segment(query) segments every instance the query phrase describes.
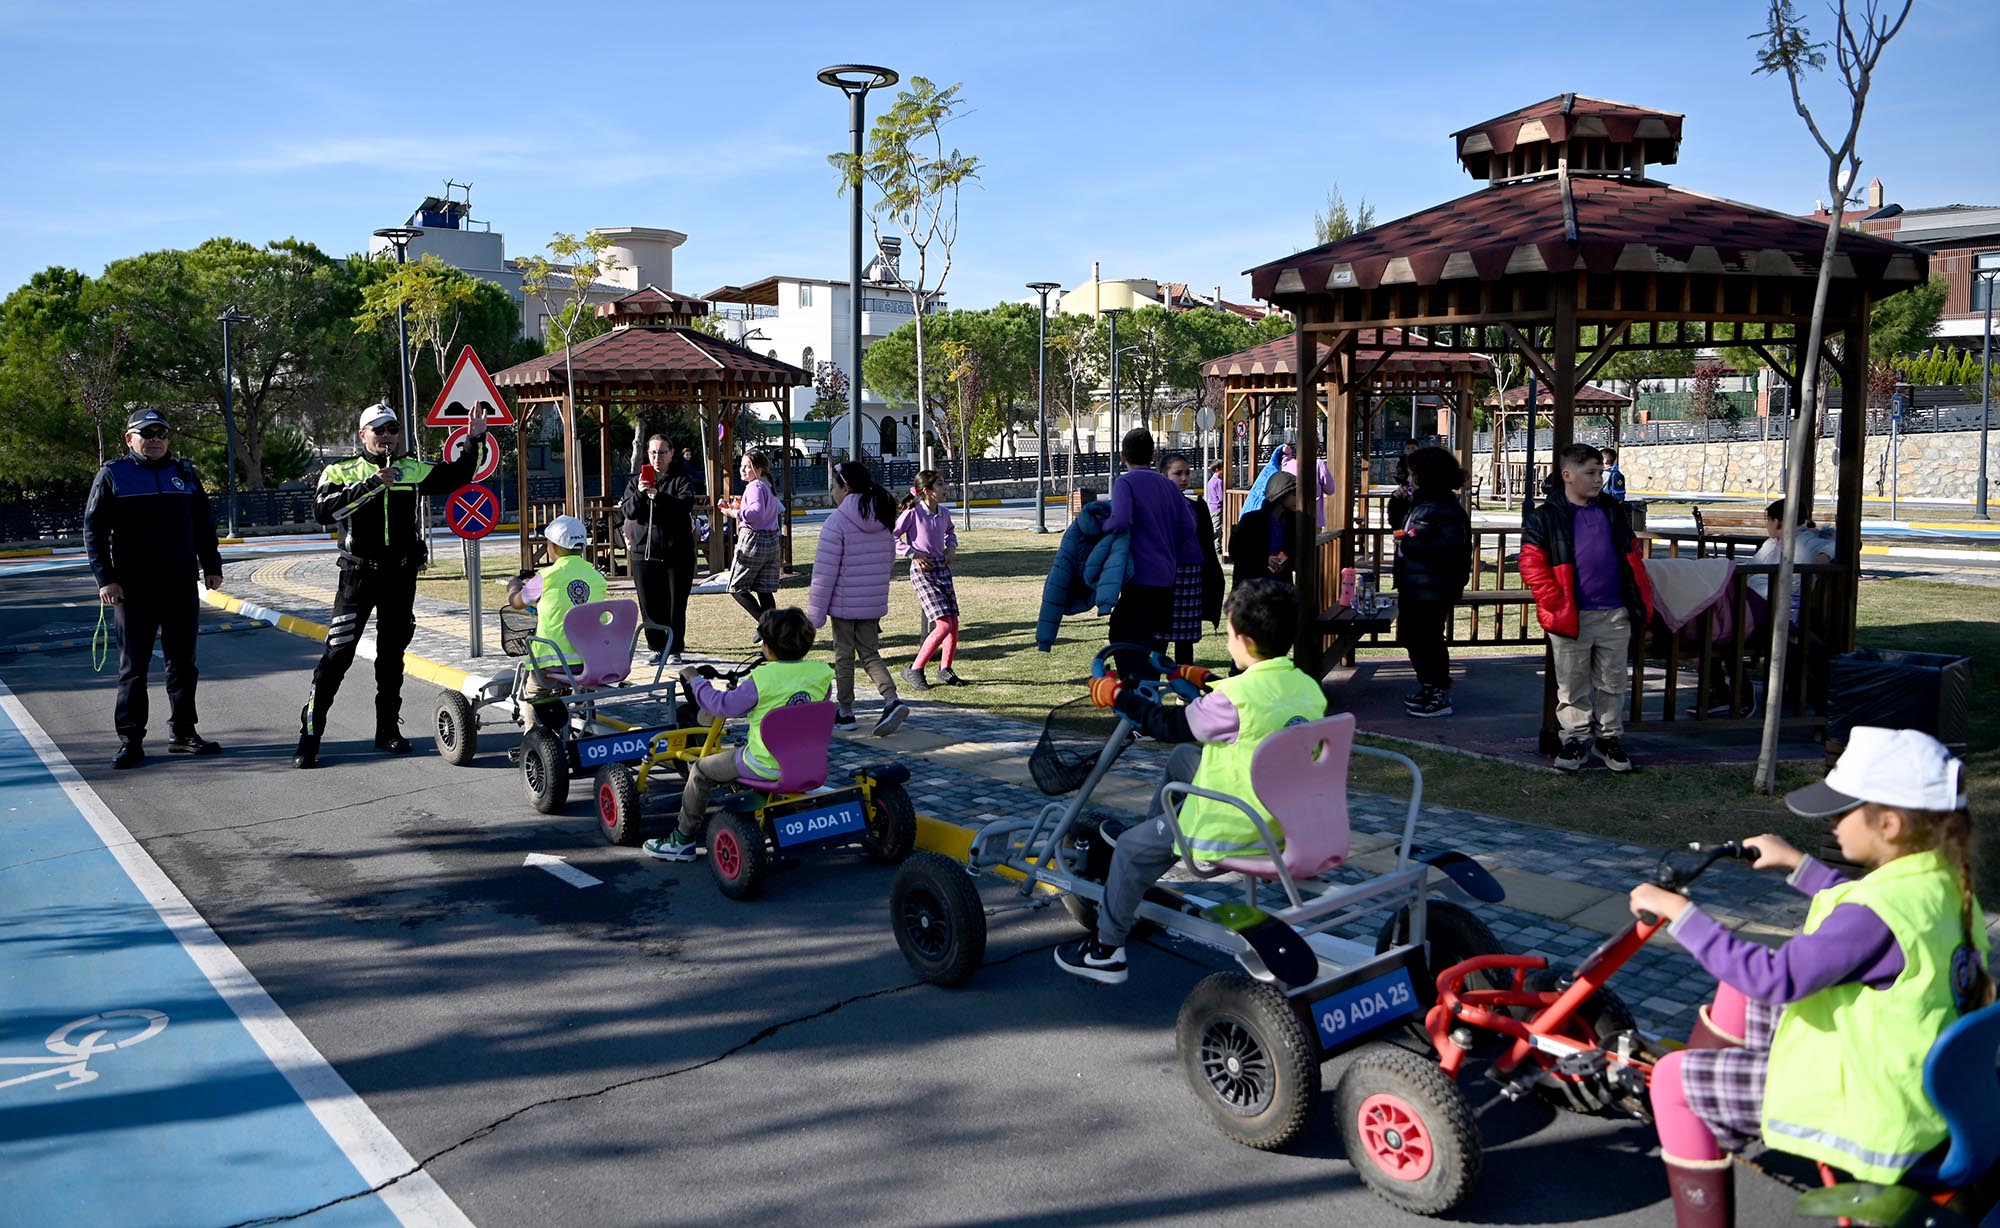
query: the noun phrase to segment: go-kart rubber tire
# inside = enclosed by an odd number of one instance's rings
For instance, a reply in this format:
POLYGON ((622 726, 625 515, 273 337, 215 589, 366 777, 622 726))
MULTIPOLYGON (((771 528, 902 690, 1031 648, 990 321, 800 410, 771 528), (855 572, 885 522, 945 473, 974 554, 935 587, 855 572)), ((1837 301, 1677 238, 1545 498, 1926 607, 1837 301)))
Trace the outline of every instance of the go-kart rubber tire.
POLYGON ((454 766, 466 766, 472 763, 478 751, 477 719, 474 708, 467 697, 456 691, 440 692, 434 711, 433 727, 434 743, 439 756, 454 766))
POLYGON ((1431 1060, 1391 1044, 1376 1041, 1361 1048, 1340 1079, 1332 1099, 1336 1122, 1348 1161, 1366 1184, 1388 1202, 1409 1213, 1427 1216, 1441 1215, 1460 1205, 1477 1182, 1483 1162, 1483 1146, 1476 1119, 1462 1089, 1431 1060))
POLYGON ((891 920, 899 948, 915 973, 925 981, 945 988, 963 984, 982 965, 987 939, 986 918, 976 885, 964 865, 936 852, 922 851, 905 858, 892 881, 890 897, 891 920))
MULTIPOLYGON (((1468 909, 1448 901, 1433 898, 1426 901, 1426 935, 1428 947, 1425 975, 1413 977, 1419 1003, 1426 1010, 1437 1002, 1437 973, 1474 956, 1506 953, 1490 928, 1468 909)), ((1402 910, 1385 922, 1378 936, 1375 950, 1379 953, 1404 940, 1408 909, 1402 910)), ((1500 989, 1511 983, 1506 974, 1486 971, 1473 974, 1465 983, 1467 989, 1500 989)))
POLYGON ((1309 1123, 1321 1090, 1319 1049, 1299 1013, 1281 991, 1238 971, 1212 973, 1197 984, 1181 1007, 1176 1024, 1176 1041, 1184 1075, 1208 1122, 1227 1138, 1255 1150, 1283 1148, 1297 1139, 1309 1123))
POLYGON ((622 763, 601 767, 596 774, 594 792, 601 832, 611 844, 630 847, 643 841, 642 801, 638 788, 636 775, 622 763))
POLYGON ((916 845, 918 822, 913 803, 902 784, 876 785, 872 791, 872 811, 869 824, 860 840, 861 849, 870 860, 880 864, 899 864, 910 854, 916 845))
POLYGON ((751 900, 761 893, 768 870, 769 856, 763 830, 754 819, 725 809, 714 815, 707 825, 705 841, 708 849, 708 861, 719 889, 726 896, 735 900, 751 900))
POLYGON ((531 806, 539 813, 554 814, 561 812, 568 800, 570 780, 567 751, 562 742, 545 728, 533 728, 524 736, 521 751, 521 768, 524 791, 531 806))

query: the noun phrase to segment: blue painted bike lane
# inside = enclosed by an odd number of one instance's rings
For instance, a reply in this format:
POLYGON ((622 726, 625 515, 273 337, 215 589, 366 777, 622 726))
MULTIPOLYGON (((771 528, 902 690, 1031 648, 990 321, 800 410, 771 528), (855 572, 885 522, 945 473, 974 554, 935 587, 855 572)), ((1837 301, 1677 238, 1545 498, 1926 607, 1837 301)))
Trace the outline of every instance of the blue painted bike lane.
POLYGON ((0 684, 0 1001, 0 1219, 11 1226, 149 1225, 218 1228, 324 1208, 302 1221, 331 1228, 470 1224, 426 1173, 417 1173, 364 1193, 413 1169, 412 1159, 282 1012, 57 751, 4 684, 0 684))

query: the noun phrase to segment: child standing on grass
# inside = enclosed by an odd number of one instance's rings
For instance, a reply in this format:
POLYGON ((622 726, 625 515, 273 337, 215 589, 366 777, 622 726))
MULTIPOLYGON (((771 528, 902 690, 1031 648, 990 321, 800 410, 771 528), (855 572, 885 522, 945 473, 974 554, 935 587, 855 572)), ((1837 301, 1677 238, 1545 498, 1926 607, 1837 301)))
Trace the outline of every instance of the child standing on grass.
POLYGON ((896 517, 894 500, 863 463, 845 461, 833 470, 835 508, 821 530, 808 594, 807 617, 815 628, 832 623, 838 728, 854 728, 854 670, 857 659, 882 694, 883 708, 873 731, 878 737, 892 733, 909 716, 909 705, 898 697, 895 682, 879 651, 880 621, 886 614, 894 561, 892 526, 896 517))
POLYGON ((926 619, 933 626, 911 666, 900 672, 903 682, 916 692, 930 689, 924 671, 933 654, 940 656, 939 685, 966 686, 954 670, 959 628, 959 610, 951 567, 956 555, 957 539, 951 512, 941 505, 951 491, 936 470, 925 469, 917 474, 909 495, 902 501, 893 532, 897 552, 910 558, 909 581, 926 619))
POLYGON ((1734 934, 1681 895, 1648 883, 1631 890, 1630 908, 1670 920, 1669 933, 1721 983, 1714 1002, 1702 1010, 1688 1049, 1669 1054, 1655 1068, 1651 1096, 1679 1228, 1726 1228, 1734 1223, 1731 1152, 1761 1137, 1767 1146, 1844 1170, 1859 1180, 1893 1185, 1946 1139, 1947 1127, 1922 1087, 1925 1058, 1950 1022, 1993 1001, 1986 934, 1972 882, 1963 764, 1935 739, 1918 731, 1855 727, 1843 756, 1824 781, 1787 795, 1787 806, 1805 818, 1839 818, 1834 832, 1843 856, 1872 869, 1851 881, 1771 834, 1744 841, 1760 854, 1754 866, 1790 869, 1789 883, 1813 897, 1803 931, 1775 951, 1734 934))
POLYGON ((763 451, 753 450, 743 454, 738 472, 746 487, 740 501, 724 500, 717 507, 724 516, 738 520, 740 527, 728 588, 733 598, 755 621, 774 607, 781 572, 779 523, 784 508, 770 481, 770 460, 763 451))

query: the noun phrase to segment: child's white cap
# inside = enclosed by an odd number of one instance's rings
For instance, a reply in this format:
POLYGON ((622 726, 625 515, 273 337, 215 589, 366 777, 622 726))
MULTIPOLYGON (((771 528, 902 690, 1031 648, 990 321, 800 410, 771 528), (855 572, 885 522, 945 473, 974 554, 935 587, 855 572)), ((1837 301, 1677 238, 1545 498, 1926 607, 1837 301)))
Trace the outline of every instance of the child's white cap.
POLYGON ((554 545, 564 549, 575 550, 584 546, 588 540, 588 529, 580 519, 569 515, 562 515, 553 519, 543 530, 543 537, 554 545))
POLYGON ((1784 800, 1793 812, 1809 819, 1837 816, 1868 802, 1909 810, 1954 811, 1968 805, 1963 786, 1963 765, 1938 739, 1917 730, 1859 726, 1852 728, 1845 751, 1824 781, 1789 793, 1784 800))

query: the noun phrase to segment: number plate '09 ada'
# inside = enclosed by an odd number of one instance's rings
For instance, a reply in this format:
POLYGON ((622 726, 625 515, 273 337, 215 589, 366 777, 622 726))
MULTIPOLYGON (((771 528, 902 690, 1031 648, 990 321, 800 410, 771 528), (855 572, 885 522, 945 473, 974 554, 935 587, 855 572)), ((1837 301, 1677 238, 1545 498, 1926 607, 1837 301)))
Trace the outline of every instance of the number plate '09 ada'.
POLYGON ((782 848, 860 832, 866 830, 866 816, 860 799, 849 799, 834 804, 814 809, 781 815, 770 820, 777 843, 782 848))
POLYGON ((586 770, 614 763, 633 762, 647 757, 653 738, 674 726, 661 726, 654 728, 578 740, 575 745, 578 764, 586 770))
POLYGON ((1400 968, 1317 1002, 1311 1007, 1315 1025, 1324 1048, 1330 1050, 1415 1011, 1419 1004, 1407 969, 1400 968))

